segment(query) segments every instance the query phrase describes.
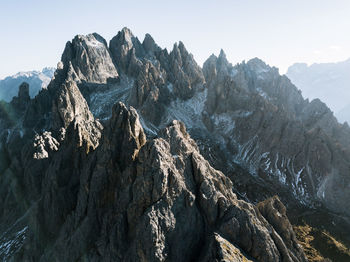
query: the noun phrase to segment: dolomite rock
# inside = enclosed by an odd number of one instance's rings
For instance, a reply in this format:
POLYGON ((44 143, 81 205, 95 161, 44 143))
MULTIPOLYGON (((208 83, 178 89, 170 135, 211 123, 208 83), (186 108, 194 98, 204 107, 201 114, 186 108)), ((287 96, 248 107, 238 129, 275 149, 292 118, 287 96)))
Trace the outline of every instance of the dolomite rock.
POLYGON ((157 46, 151 36, 147 35, 142 43, 125 27, 107 46, 104 40, 96 34, 76 37, 67 45, 60 64, 48 88, 30 100, 24 99, 26 106, 19 110, 7 102, 0 109, 0 147, 1 159, 0 192, 1 200, 0 224, 23 225, 26 239, 8 254, 15 261, 209 261, 249 260, 254 261, 307 261, 296 241, 283 205, 278 199, 272 198, 261 204, 254 204, 277 193, 288 207, 295 203, 319 207, 319 201, 346 214, 348 210, 347 148, 350 144, 349 127, 335 122, 331 113, 321 101, 307 102, 288 79, 258 59, 232 66, 221 51, 219 57, 211 56, 201 69, 181 42, 170 52, 157 46), (99 121, 96 116, 104 116, 99 121))

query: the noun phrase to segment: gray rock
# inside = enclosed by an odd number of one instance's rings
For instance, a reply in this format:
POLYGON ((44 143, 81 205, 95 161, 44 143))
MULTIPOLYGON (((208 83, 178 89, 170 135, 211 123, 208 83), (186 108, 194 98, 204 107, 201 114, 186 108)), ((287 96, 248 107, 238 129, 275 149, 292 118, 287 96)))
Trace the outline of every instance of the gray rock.
POLYGON ((350 143, 349 127, 337 124, 326 106, 317 100, 310 104, 286 78, 257 58, 232 67, 222 50, 218 58, 212 55, 204 65, 203 72, 181 42, 170 52, 157 46, 148 34, 142 44, 126 27, 107 45, 99 35, 78 36, 68 43, 61 61, 49 86, 30 101, 22 91, 20 96, 26 103, 20 110, 14 104, 4 103, 0 110, 0 169, 6 175, 0 176, 2 207, 0 214, 0 225, 12 220, 17 225, 27 226, 25 236, 12 260, 19 261, 188 261, 199 260, 306 261, 305 257, 296 241, 283 205, 278 199, 274 198, 256 206, 257 202, 278 193, 288 206, 296 203, 313 206, 319 210, 319 199, 330 207, 347 213, 346 173, 347 147, 350 143), (95 116, 104 116, 100 122, 95 116))
POLYGON ((227 148, 231 148, 231 152, 236 155, 235 160, 253 173, 258 175, 265 180, 274 180, 281 184, 290 188, 292 193, 301 202, 316 205, 319 199, 334 211, 348 213, 349 208, 344 200, 350 198, 344 190, 339 194, 340 183, 335 186, 341 179, 343 185, 348 185, 350 181, 346 175, 347 163, 347 148, 349 144, 349 136, 343 135, 350 131, 346 125, 339 124, 327 106, 319 100, 309 101, 303 99, 299 90, 284 76, 279 75, 277 69, 268 66, 260 60, 256 59, 235 66, 229 65, 222 52, 218 59, 212 56, 204 65, 204 70, 208 85, 208 97, 206 101, 205 124, 210 131, 223 137, 227 148))
POLYGON ((11 104, 14 108, 20 112, 24 112, 30 100, 29 91, 29 84, 25 82, 24 82, 19 86, 18 95, 18 96, 13 98, 11 102, 11 104))
POLYGON ((71 70, 74 71, 74 75, 82 81, 97 83, 106 83, 108 79, 118 78, 118 73, 113 63, 106 41, 98 34, 94 33, 86 36, 78 35, 72 41, 67 43, 62 57, 62 61, 65 67, 69 68, 71 66, 71 70))
MULTIPOLYGON (((39 202, 36 216, 41 222, 36 228, 35 234, 42 236, 41 241, 50 241, 51 245, 40 242, 42 252, 33 245, 28 245, 28 250, 23 252, 23 259, 33 252, 42 260, 72 261, 79 259, 95 261, 115 259, 122 261, 186 261, 203 257, 209 261, 206 246, 211 244, 214 237, 220 248, 212 251, 218 257, 225 259, 235 256, 243 260, 248 255, 260 261, 279 261, 284 256, 284 261, 306 261, 302 251, 297 259, 285 256, 286 248, 283 237, 278 234, 253 205, 238 199, 232 191, 232 182, 220 172, 213 169, 200 154, 196 143, 192 140, 181 122, 176 121, 161 131, 160 136, 145 143, 144 134, 136 112, 119 103, 115 106, 111 120, 104 132, 101 145, 87 157, 77 158, 83 152, 74 150, 74 143, 65 141, 53 158, 44 180, 43 200, 39 202), (71 174, 63 185, 64 167, 69 167, 72 162, 82 166, 71 174), (72 184, 74 180, 80 186, 76 196, 62 189, 72 184), (225 241, 217 232, 227 237, 225 241)), ((74 136, 74 132, 66 134, 66 140, 74 136)), ((297 247, 297 242, 291 242, 297 247)), ((75 129, 78 134, 80 129, 75 129)))

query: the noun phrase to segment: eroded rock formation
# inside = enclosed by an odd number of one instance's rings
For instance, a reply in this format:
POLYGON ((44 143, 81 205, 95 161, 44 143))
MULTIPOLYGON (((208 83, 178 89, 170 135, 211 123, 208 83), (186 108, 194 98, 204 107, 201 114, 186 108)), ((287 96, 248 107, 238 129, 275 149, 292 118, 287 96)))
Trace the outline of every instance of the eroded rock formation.
MULTIPOLYGON (((33 99, 28 98, 25 84, 20 90, 19 96, 10 103, 2 103, 0 109, 0 195, 2 199, 0 218, 1 241, 0 256, 17 261, 263 261, 307 261, 297 241, 283 202, 289 207, 321 209, 324 205, 341 213, 345 218, 348 214, 348 193, 349 177, 346 173, 350 132, 348 126, 338 124, 327 107, 320 101, 307 102, 285 76, 258 59, 232 66, 222 50, 219 57, 211 56, 201 69, 182 43, 175 44, 172 51, 160 48, 149 34, 142 43, 125 27, 108 44, 100 35, 78 36, 68 43, 51 84, 33 99)), ((325 213, 331 217, 333 212, 325 208, 325 213)))

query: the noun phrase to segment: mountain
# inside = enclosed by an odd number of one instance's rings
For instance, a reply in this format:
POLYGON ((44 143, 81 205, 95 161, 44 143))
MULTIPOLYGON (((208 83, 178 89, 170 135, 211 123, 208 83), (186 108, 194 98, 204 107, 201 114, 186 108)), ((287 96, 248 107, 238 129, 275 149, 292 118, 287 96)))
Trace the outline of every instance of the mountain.
POLYGON ((303 63, 297 63, 289 67, 286 75, 287 75, 296 86, 302 90, 304 96, 310 99, 314 99, 318 98, 326 103, 332 110, 339 121, 343 122, 347 121, 350 124, 350 114, 349 110, 350 104, 350 58, 348 60, 336 63, 327 63, 313 64, 309 66, 303 63))
POLYGON ((218 56, 211 55, 201 69, 182 42, 176 43, 171 51, 159 47, 148 33, 142 42, 125 27, 108 43, 97 33, 85 36, 79 35, 67 43, 51 83, 34 98, 30 98, 28 84, 24 83, 20 86, 18 96, 8 103, 3 101, 0 110, 0 196, 0 254, 5 260, 20 261, 301 261, 349 260, 350 232, 349 185, 350 129, 347 124, 339 124, 328 107, 319 100, 305 101, 300 92, 286 76, 280 76, 277 69, 256 58, 233 66, 227 60, 223 50, 218 56))
POLYGON ((46 88, 54 74, 55 68, 44 68, 41 72, 39 71, 20 72, 12 76, 9 76, 2 80, 0 80, 0 100, 5 100, 3 101, 10 102, 17 94, 19 85, 23 82, 27 82, 30 87, 29 93, 30 97, 34 97, 38 94, 41 89, 46 88))

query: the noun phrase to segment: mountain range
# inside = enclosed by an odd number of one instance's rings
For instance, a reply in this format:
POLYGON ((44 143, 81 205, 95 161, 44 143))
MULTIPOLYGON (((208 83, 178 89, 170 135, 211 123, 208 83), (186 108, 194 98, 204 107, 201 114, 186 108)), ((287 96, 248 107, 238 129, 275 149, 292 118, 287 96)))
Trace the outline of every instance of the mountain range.
POLYGON ((330 109, 320 100, 306 101, 289 79, 257 58, 235 65, 230 64, 222 50, 218 56, 211 55, 201 68, 182 42, 175 43, 171 51, 159 47, 148 33, 142 42, 127 28, 123 28, 108 44, 103 37, 95 33, 86 36, 78 35, 67 44, 49 86, 32 99, 29 94, 30 86, 26 83, 20 84, 18 95, 9 102, 1 101, 0 114, 0 223, 0 255, 6 261, 283 261, 350 261, 350 231, 350 127, 346 124, 339 124, 330 109))
POLYGON ((342 123, 346 121, 350 124, 350 59, 336 63, 321 63, 308 66, 304 63, 297 63, 289 67, 286 74, 296 86, 302 90, 304 96, 310 100, 318 98, 327 104, 335 114, 338 120, 342 123))
POLYGON ((42 71, 38 71, 20 72, 14 75, 7 77, 0 81, 0 100, 5 100, 3 101, 9 102, 18 94, 18 90, 19 86, 22 82, 27 82, 30 86, 29 94, 31 98, 37 95, 42 88, 46 88, 54 74, 56 68, 52 68, 46 67, 42 71))

